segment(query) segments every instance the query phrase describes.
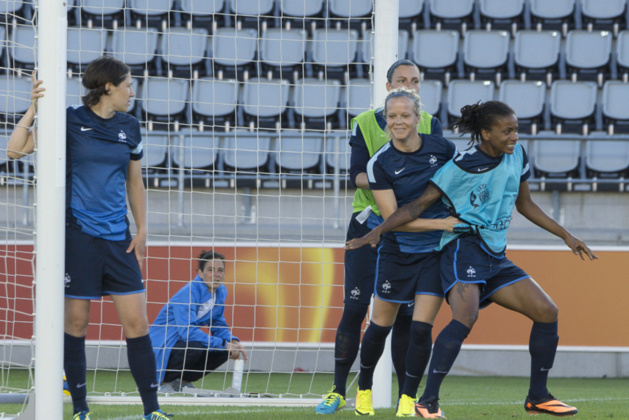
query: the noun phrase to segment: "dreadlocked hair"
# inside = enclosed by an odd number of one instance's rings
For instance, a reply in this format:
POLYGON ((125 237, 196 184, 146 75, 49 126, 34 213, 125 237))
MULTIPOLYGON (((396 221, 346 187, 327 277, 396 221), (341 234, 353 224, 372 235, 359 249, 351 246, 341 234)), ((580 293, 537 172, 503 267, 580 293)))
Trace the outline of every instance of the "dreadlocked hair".
POLYGON ((471 137, 469 144, 471 146, 477 143, 481 143, 482 139, 481 130, 487 130, 488 132, 495 123, 497 119, 515 114, 512 108, 500 101, 492 101, 482 102, 480 101, 474 104, 466 105, 461 108, 461 117, 453 123, 453 127, 457 127, 461 135, 469 133, 471 137))

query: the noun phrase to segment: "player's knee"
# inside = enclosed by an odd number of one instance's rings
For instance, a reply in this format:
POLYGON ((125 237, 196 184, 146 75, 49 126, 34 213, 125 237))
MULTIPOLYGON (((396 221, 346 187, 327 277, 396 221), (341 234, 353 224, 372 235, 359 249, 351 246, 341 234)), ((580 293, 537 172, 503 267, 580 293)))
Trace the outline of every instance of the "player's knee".
POLYGON ((123 329, 124 333, 127 338, 134 338, 141 337, 147 335, 149 331, 149 327, 148 323, 146 319, 133 319, 131 320, 126 320, 123 324, 123 329))
POLYGON ((82 316, 78 316, 66 315, 64 323, 64 332, 70 335, 77 337, 84 337, 87 335, 87 331, 89 323, 89 317, 82 316))
POLYGON ((558 319, 558 308, 554 302, 550 300, 546 300, 541 306, 539 312, 539 319, 533 321, 547 323, 556 322, 558 319))

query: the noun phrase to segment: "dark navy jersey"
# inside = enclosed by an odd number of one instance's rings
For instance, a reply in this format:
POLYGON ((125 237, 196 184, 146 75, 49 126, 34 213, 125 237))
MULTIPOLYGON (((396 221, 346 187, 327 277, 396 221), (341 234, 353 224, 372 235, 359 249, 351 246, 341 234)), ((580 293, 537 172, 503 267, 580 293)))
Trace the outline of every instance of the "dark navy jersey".
MULTIPOLYGON (((417 151, 410 153, 401 152, 394 147, 392 142, 385 144, 370 160, 367 166, 367 174, 371 190, 393 190, 399 208, 412 201, 421 195, 435 172, 454 156, 456 152, 456 146, 450 141, 441 136, 421 134, 422 144, 417 151)), ((433 250, 439 243, 442 231, 434 231, 430 232, 394 232, 395 238, 403 252, 428 252, 433 250)), ((437 202, 423 212, 421 217, 427 219, 446 218, 449 214, 445 206, 441 201, 437 202)))
POLYGON ((66 211, 69 223, 78 224, 82 231, 92 236, 116 241, 125 239, 128 228, 126 197, 126 185, 127 173, 130 160, 139 160, 143 155, 139 122, 135 117, 125 113, 116 113, 111 119, 103 119, 86 107, 81 105, 67 107, 66 211))
MULTIPOLYGON (((465 171, 476 173, 482 173, 490 170, 498 166, 501 162, 504 155, 496 157, 491 156, 482 151, 478 144, 469 149, 460 153, 454 161, 455 164, 465 171)), ((530 176, 530 171, 528 159, 526 152, 522 148, 523 156, 523 164, 522 173, 520 179, 520 183, 526 181, 530 176)))

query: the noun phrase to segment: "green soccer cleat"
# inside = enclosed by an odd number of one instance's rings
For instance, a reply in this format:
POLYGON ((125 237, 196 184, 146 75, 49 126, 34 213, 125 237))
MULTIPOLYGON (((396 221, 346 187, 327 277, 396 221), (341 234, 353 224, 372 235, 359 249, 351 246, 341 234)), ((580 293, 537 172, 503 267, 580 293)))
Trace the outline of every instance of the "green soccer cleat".
POLYGON ((397 412, 396 413, 396 417, 416 417, 415 408, 416 399, 412 398, 407 395, 403 394, 400 398, 398 402, 397 412))
POLYGON ((357 394, 355 408, 355 414, 361 416, 374 416, 375 412, 373 408, 372 392, 370 389, 364 390, 358 389, 357 394))

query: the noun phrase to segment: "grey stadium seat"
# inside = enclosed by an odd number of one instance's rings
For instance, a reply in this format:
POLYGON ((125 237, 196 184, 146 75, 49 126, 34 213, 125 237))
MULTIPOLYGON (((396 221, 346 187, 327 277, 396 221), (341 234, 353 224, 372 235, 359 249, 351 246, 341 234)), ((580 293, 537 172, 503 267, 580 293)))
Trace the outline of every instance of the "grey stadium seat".
POLYGON ((244 83, 243 92, 243 107, 245 122, 249 126, 268 128, 286 127, 288 125, 287 116, 287 107, 289 99, 289 85, 288 81, 280 79, 253 78, 244 83))
POLYGON ((296 81, 304 72, 303 65, 306 49, 307 31, 298 29, 286 30, 282 28, 272 28, 263 32, 260 43, 260 56, 263 70, 270 73, 266 77, 286 79, 296 81))
POLYGON ((424 8, 427 2, 423 0, 399 0, 399 28, 409 31, 413 33, 417 30, 425 27, 425 24, 423 16, 424 8))
POLYGON ((147 132, 142 129, 143 147, 143 156, 140 164, 146 173, 155 173, 168 167, 169 136, 167 132, 147 132))
MULTIPOLYGON (((0 63, 5 63, 6 52, 7 42, 7 37, 6 39, 7 33, 6 28, 4 25, 0 25, 0 63)), ((4 66, 0 66, 0 74, 5 74, 6 70, 4 66)))
POLYGON ((464 33, 463 60, 465 73, 469 75, 471 80, 480 79, 490 79, 495 76, 496 85, 501 83, 503 72, 507 71, 507 65, 510 43, 510 37, 508 32, 500 30, 496 31, 478 30, 471 30, 464 33))
POLYGON ((66 106, 82 104, 82 96, 86 95, 85 89, 82 85, 81 79, 75 77, 67 79, 66 84, 66 106))
POLYGON ((208 31, 203 28, 195 28, 191 29, 174 27, 170 29, 162 35, 161 40, 162 63, 164 74, 171 76, 189 78, 196 78, 205 76, 206 72, 205 62, 208 43, 208 31))
POLYGON ((592 126, 594 121, 597 93, 597 87, 596 83, 590 82, 572 82, 564 80, 554 81, 551 87, 550 106, 551 121, 553 126, 558 133, 565 132, 570 132, 587 134, 592 126))
POLYGON ((316 29, 313 34, 312 41, 313 58, 315 74, 319 72, 319 78, 334 78, 342 81, 346 83, 350 77, 354 77, 355 70, 351 67, 356 62, 358 35, 357 30, 337 30, 331 29, 316 29))
POLYGON ((302 124, 302 128, 307 127, 311 129, 326 129, 337 128, 338 114, 340 98, 340 90, 341 88, 339 80, 322 80, 311 78, 305 78, 297 81, 294 88, 294 101, 293 99, 295 113, 302 124))
POLYGON ((35 59, 37 54, 34 29, 30 26, 17 26, 13 28, 10 37, 10 43, 7 48, 8 55, 9 67, 14 69, 29 70, 33 70, 35 66, 35 59))
POLYGON ((610 64, 612 48, 612 34, 607 31, 595 31, 591 32, 583 30, 573 30, 568 33, 566 40, 566 69, 567 73, 572 75, 572 80, 596 80, 601 88, 604 78, 608 78, 610 73, 610 64))
POLYGON ((122 61, 130 67, 133 75, 155 75, 157 70, 156 65, 158 38, 158 31, 154 28, 146 28, 142 29, 134 29, 118 30, 113 32, 113 57, 122 61))
POLYGON ((538 127, 542 126, 544 110, 546 90, 546 85, 540 81, 528 81, 506 80, 501 85, 499 89, 498 99, 507 104, 514 110, 518 119, 519 127, 519 131, 536 134, 538 127))
POLYGON ((127 4, 130 11, 131 21, 138 27, 152 27, 163 30, 170 26, 170 20, 171 12, 174 8, 174 0, 127 0, 127 4))
POLYGON ((225 172, 244 172, 250 175, 256 175, 262 172, 267 172, 267 166, 269 159, 271 138, 267 136, 264 136, 261 131, 252 133, 247 131, 243 132, 237 130, 233 135, 224 137, 224 151, 223 149, 225 172))
POLYGON ((412 47, 412 54, 411 58, 419 67, 424 79, 438 79, 443 81, 447 85, 451 78, 451 74, 456 71, 459 43, 459 34, 457 31, 447 30, 435 31, 437 30, 419 30, 414 33, 412 47))
POLYGON ((567 35, 568 30, 574 29, 575 25, 575 18, 576 0, 530 0, 530 12, 532 25, 538 29, 548 29, 561 30, 563 35, 567 35))
POLYGON ((610 30, 617 36, 621 27, 626 27, 626 16, 627 0, 609 0, 605 1, 597 0, 581 0, 581 15, 584 27, 589 30, 610 30))
POLYGON ((254 60, 256 56, 257 44, 257 40, 258 36, 256 31, 252 29, 218 28, 212 37, 212 44, 213 73, 215 77, 222 78, 236 78, 240 80, 244 80, 251 76, 255 75, 255 65, 254 60))
POLYGON ((443 85, 441 81, 437 80, 423 80, 421 83, 419 92, 422 109, 426 112, 434 116, 439 117, 439 113, 441 106, 441 101, 443 85))
POLYGON ((325 170, 327 174, 333 174, 337 171, 340 173, 348 173, 351 164, 350 159, 351 149, 349 145, 349 142, 351 131, 344 130, 342 131, 334 131, 325 135, 325 170))
POLYGON ((188 92, 189 88, 187 80, 151 77, 146 79, 141 90, 141 103, 142 119, 146 121, 149 131, 163 129, 171 129, 178 130, 178 124, 186 123, 186 107, 188 100, 188 92))
POLYGON ((626 178, 629 174, 629 143, 625 140, 610 140, 602 138, 598 139, 587 140, 585 149, 585 166, 588 177, 607 178, 617 179, 618 178, 626 178))
POLYGON ((303 174, 308 173, 315 173, 319 170, 323 148, 323 138, 320 136, 314 136, 303 135, 305 132, 298 130, 281 131, 278 139, 277 154, 276 161, 278 172, 303 174))
MULTIPOLYGON (((362 34, 362 39, 358 41, 361 55, 361 60, 365 65, 364 72, 368 74, 372 62, 373 52, 373 34, 371 31, 367 31, 362 34)), ((407 57, 409 48, 409 33, 403 29, 398 32, 398 59, 403 59, 407 57)))
POLYGON ((602 111, 603 121, 609 134, 620 133, 629 133, 629 83, 624 83, 620 81, 608 81, 603 85, 602 100, 602 111))
POLYGON ((103 55, 106 45, 107 35, 106 31, 100 28, 91 29, 80 27, 71 27, 67 29, 67 56, 68 68, 77 73, 82 73, 90 62, 103 55))
POLYGON ((324 0, 309 0, 305 1, 285 0, 278 0, 280 11, 280 16, 282 20, 282 26, 290 28, 295 27, 305 29, 312 31, 318 26, 323 26, 324 19, 316 19, 323 17, 324 4, 324 0))
POLYGON ((430 2, 429 12, 431 23, 431 27, 438 29, 454 29, 463 33, 468 29, 473 28, 474 0, 439 0, 430 2))
POLYGON ((16 123, 27 110, 31 103, 30 94, 32 83, 30 77, 17 77, 14 75, 9 74, 0 76, 0 122, 7 122, 11 124, 16 123))
POLYGON ((11 135, 11 131, 4 130, 0 130, 0 175, 5 171, 5 166, 9 160, 7 154, 7 147, 8 141, 11 135))
POLYGON ((373 0, 354 0, 350 1, 344 0, 328 0, 328 5, 330 26, 335 26, 339 28, 343 26, 358 29, 366 29, 371 27, 371 19, 370 19, 373 9, 373 0))
POLYGON ((520 75, 521 80, 529 79, 534 80, 545 80, 547 84, 551 84, 553 80, 559 76, 559 65, 561 46, 561 36, 559 32, 553 31, 519 30, 515 37, 514 50, 515 48, 514 58, 515 72, 520 75))
POLYGON ((349 83, 346 89, 345 88, 346 97, 343 98, 344 100, 349 118, 353 118, 363 112, 372 108, 371 103, 371 83, 369 79, 359 78, 361 79, 350 79, 349 83))
POLYGON ((219 126, 226 128, 236 126, 236 109, 238 94, 238 82, 234 79, 227 79, 219 80, 211 77, 198 79, 193 81, 192 90, 192 117, 194 123, 212 127, 219 126))
POLYGON ((216 15, 222 12, 225 7, 225 0, 205 0, 201 1, 197 0, 182 0, 181 3, 182 18, 186 23, 186 27, 203 27, 209 30, 215 30, 215 20, 217 20, 216 15))
POLYGON ((81 4, 80 8, 81 14, 81 26, 93 27, 94 26, 104 27, 109 29, 116 28, 124 25, 125 5, 125 0, 81 0, 81 4))
POLYGON ((507 30, 511 32, 514 37, 517 32, 518 28, 522 28, 524 24, 525 0, 480 0, 479 5, 479 12, 481 20, 481 26, 490 29, 498 29, 507 30))
POLYGON ((564 140, 544 138, 544 132, 540 132, 536 138, 533 147, 530 148, 529 155, 533 163, 533 175, 537 178, 575 178, 580 177, 579 168, 581 153, 579 140, 564 140))
POLYGON ((629 81, 629 30, 624 30, 619 33, 616 44, 616 60, 618 69, 618 73, 619 77, 621 77, 623 81, 629 81))
MULTIPOLYGON (((176 144, 171 147, 172 160, 176 167, 188 169, 205 170, 211 170, 216 166, 219 152, 219 140, 213 132, 202 132, 187 129, 182 131, 179 135, 176 144)), ((192 174, 194 177, 195 173, 193 170, 192 174)))
POLYGON ((231 13, 236 14, 233 18, 236 22, 236 26, 239 28, 245 27, 252 28, 259 32, 264 30, 273 25, 273 18, 274 0, 230 0, 229 2, 231 13))
POLYGON ((484 102, 489 101, 494 99, 494 94, 495 86, 493 82, 488 81, 453 80, 448 87, 447 97, 448 103, 447 108, 449 124, 462 116, 460 111, 463 106, 474 104, 480 101, 484 102))

